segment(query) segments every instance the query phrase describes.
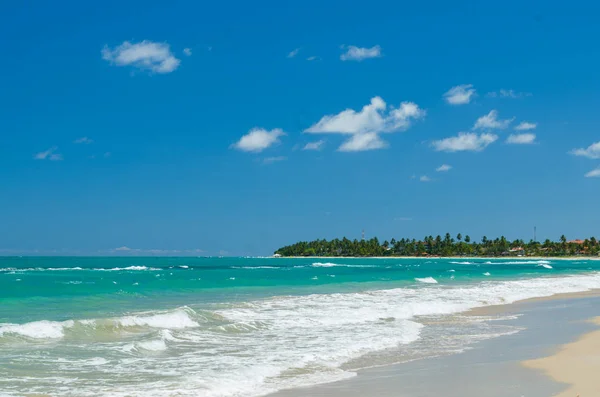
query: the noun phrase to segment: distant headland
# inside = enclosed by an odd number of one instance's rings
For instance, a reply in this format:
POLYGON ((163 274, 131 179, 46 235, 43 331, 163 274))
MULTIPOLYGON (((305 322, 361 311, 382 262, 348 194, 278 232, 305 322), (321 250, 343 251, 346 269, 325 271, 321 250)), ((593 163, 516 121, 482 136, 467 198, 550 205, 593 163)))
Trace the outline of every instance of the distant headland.
POLYGON ((377 238, 354 240, 346 238, 329 240, 321 239, 307 242, 303 241, 277 249, 274 254, 283 257, 313 256, 318 257, 398 257, 402 256, 411 257, 452 257, 461 256, 484 257, 521 256, 548 257, 566 257, 575 256, 596 257, 600 255, 600 244, 595 237, 584 239, 567 240, 564 235, 557 241, 546 240, 542 242, 531 240, 527 242, 519 239, 510 241, 503 236, 491 240, 485 236, 479 241, 474 241, 467 235, 458 234, 454 237, 447 233, 443 236, 427 236, 420 240, 404 238, 397 240, 393 238, 382 242, 377 238))

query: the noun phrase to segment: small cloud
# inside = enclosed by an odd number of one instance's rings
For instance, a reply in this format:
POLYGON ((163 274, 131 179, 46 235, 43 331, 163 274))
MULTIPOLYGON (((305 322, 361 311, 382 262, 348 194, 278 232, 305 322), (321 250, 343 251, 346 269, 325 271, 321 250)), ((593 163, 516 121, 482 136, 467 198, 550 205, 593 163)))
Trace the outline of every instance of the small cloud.
POLYGON ((253 128, 245 135, 241 137, 239 141, 231 145, 230 147, 241 151, 250 152, 260 152, 270 147, 271 146, 280 142, 279 137, 286 135, 282 130, 277 128, 269 131, 262 128, 253 128))
POLYGON ((293 58, 299 53, 300 49, 301 48, 297 48, 288 53, 287 58, 293 58))
POLYGON ((40 152, 34 155, 34 159, 39 160, 61 161, 63 158, 62 154, 56 153, 55 152, 58 148, 55 146, 45 151, 41 152, 40 152))
POLYGON ((73 142, 76 144, 90 144, 94 142, 93 140, 87 137, 82 137, 77 139, 73 142))
POLYGON ((494 134, 486 133, 481 134, 460 132, 457 136, 444 139, 432 142, 433 150, 448 152, 471 151, 481 151, 498 139, 498 136, 494 134))
POLYGON ((287 157, 283 156, 278 156, 274 157, 268 157, 263 159, 262 162, 264 164, 271 164, 273 163, 287 160, 287 157))
POLYGON ((446 172, 452 169, 452 166, 445 164, 444 164, 435 169, 438 172, 446 172))
POLYGON ((571 150, 569 153, 573 155, 578 156, 586 157, 594 159, 599 159, 600 157, 600 141, 590 145, 588 148, 580 148, 571 150))
POLYGON ((411 221, 414 219, 410 217, 397 217, 393 219, 395 220, 393 221, 411 221))
POLYGON ((212 46, 208 46, 207 49, 209 52, 213 50, 213 47, 212 46))
POLYGON ((513 134, 509 135, 506 141, 507 144, 531 144, 535 143, 536 135, 532 133, 524 133, 522 134, 513 134))
POLYGON ((589 177, 587 178, 594 177, 600 177, 600 167, 599 167, 585 174, 585 177, 589 177))
POLYGON ((360 133, 354 134, 338 148, 338 151, 343 152, 355 152, 372 150, 388 148, 387 142, 383 141, 375 132, 371 132, 369 133, 360 133))
POLYGON ((107 158, 111 156, 111 152, 106 152, 102 155, 106 158, 107 158))
POLYGON ((515 98, 528 97, 533 95, 531 93, 521 92, 516 92, 512 89, 508 90, 502 89, 498 91, 500 92, 489 92, 485 95, 488 97, 493 98, 501 97, 499 98, 515 98))
POLYGON ((424 175, 419 178, 419 180, 422 182, 430 182, 431 180, 432 179, 427 176, 428 175, 424 175))
POLYGON ((342 46, 343 49, 346 49, 346 52, 340 55, 340 59, 343 61, 361 61, 365 59, 374 58, 378 58, 382 56, 381 52, 381 48, 378 44, 370 48, 353 46, 342 46))
POLYGON ((476 90, 474 89, 472 84, 465 84, 453 87, 443 95, 444 98, 448 104, 455 105, 459 105, 468 104, 476 95, 476 90))
POLYGON ((186 56, 191 56, 192 54, 192 50, 189 48, 185 48, 184 47, 183 52, 186 56))
POLYGON ((155 73, 164 74, 172 72, 178 68, 180 61, 170 52, 170 46, 166 43, 159 43, 145 40, 138 43, 132 43, 125 41, 120 45, 111 49, 106 45, 102 51, 102 58, 114 65, 119 66, 130 66, 142 70, 149 71, 155 73))
POLYGON ((126 246, 123 246, 121 247, 116 248, 113 250, 118 251, 131 251, 132 249, 126 246))
POLYGON ((535 123, 523 121, 524 122, 519 123, 514 129, 518 131, 523 131, 535 129, 537 127, 537 123, 535 123))
POLYGON ((307 58, 307 61, 314 61, 321 60, 321 58, 317 56, 311 56, 307 58))
POLYGON ((307 133, 335 133, 350 134, 365 133, 394 132, 407 129, 411 126, 412 121, 424 118, 426 114, 425 110, 421 109, 417 104, 408 101, 402 102, 398 108, 388 107, 385 101, 381 97, 377 96, 371 99, 370 103, 366 105, 360 110, 347 109, 337 114, 323 116, 319 121, 304 131, 307 133))
POLYGON ((498 113, 496 110, 492 110, 487 114, 479 118, 474 125, 473 129, 503 129, 507 128, 514 119, 510 119, 500 120, 498 118, 498 113))
POLYGON ((320 140, 318 141, 310 142, 305 145, 302 150, 307 150, 318 151, 322 149, 325 142, 324 140, 320 140))

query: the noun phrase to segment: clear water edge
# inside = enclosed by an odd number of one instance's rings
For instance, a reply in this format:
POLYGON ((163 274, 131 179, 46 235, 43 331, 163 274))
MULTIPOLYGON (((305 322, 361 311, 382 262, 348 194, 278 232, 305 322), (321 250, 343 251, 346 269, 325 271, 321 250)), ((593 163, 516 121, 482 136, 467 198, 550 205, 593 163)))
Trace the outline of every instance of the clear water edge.
POLYGON ((563 292, 574 292, 600 287, 600 264, 596 261, 493 260, 461 259, 337 259, 213 258, 0 258, 0 390, 11 395, 42 392, 55 396, 256 396, 282 389, 345 379, 359 369, 463 351, 476 341, 518 331, 490 318, 463 317, 460 313, 468 308, 563 292))

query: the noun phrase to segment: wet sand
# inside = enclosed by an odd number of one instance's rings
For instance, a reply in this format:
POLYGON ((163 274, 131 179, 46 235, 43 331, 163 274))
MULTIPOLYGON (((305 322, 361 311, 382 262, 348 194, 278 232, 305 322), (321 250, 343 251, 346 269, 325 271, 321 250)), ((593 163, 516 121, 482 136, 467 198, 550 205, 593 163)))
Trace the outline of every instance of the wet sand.
POLYGON ((599 397, 600 393, 594 386, 594 379, 599 379, 600 367, 600 331, 596 331, 597 325, 588 320, 600 315, 600 291, 592 291, 584 293, 561 294, 546 298, 528 300, 508 305, 492 306, 475 310, 465 314, 481 316, 517 315, 514 320, 504 321, 509 325, 520 327, 522 331, 512 335, 504 336, 477 343, 464 353, 423 359, 405 363, 357 371, 357 376, 347 380, 305 388, 282 391, 269 396, 272 397, 450 397, 577 397, 599 397), (570 366, 576 370, 566 370, 570 366))
MULTIPOLYGON (((599 330, 586 334, 576 341, 562 346, 556 354, 548 357, 522 362, 525 367, 539 370, 546 374, 557 382, 570 385, 566 390, 557 395, 557 397, 593 397, 600 396, 600 329, 599 330)), ((600 316, 590 321, 600 327, 600 316)))

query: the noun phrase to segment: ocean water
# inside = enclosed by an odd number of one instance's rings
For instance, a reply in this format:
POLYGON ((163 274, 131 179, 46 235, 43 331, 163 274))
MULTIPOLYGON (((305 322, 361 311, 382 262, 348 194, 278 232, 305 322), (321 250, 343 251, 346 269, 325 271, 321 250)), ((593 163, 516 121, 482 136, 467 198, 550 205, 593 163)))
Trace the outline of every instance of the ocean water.
POLYGON ((0 396, 189 396, 200 397, 259 396, 284 389, 335 381, 351 377, 360 369, 464 351, 478 341, 520 331, 494 317, 465 316, 462 312, 471 308, 555 294, 600 288, 600 261, 563 261, 520 259, 394 259, 176 258, 0 258, 0 396))

